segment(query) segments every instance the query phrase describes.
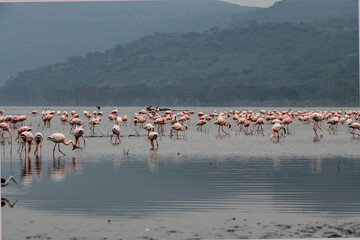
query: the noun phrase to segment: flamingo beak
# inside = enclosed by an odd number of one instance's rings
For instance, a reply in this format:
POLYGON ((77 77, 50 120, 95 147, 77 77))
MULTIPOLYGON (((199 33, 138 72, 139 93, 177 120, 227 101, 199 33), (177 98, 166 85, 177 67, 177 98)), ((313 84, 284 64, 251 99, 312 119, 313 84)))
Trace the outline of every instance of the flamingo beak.
POLYGON ((74 145, 72 150, 75 150, 77 147, 78 146, 74 145))
POLYGON ((14 180, 16 179, 12 179, 17 185, 18 183, 14 180))

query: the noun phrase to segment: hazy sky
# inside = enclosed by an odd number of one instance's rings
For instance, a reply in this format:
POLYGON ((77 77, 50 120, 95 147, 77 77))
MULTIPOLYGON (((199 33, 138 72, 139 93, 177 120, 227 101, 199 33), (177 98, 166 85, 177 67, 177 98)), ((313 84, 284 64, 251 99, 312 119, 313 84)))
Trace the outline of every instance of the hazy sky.
POLYGON ((244 6, 264 7, 268 7, 272 5, 276 2, 282 0, 222 0, 220 1, 224 1, 232 3, 235 3, 244 6))
MULTIPOLYGON (((281 0, 220 0, 223 1, 229 2, 231 3, 235 3, 244 6, 267 7, 268 7, 274 4, 274 2, 279 1, 281 0)), ((36 1, 40 2, 61 1, 73 1, 71 0, 0 0, 0 2, 31 2, 36 1)), ((145 1, 143 0, 105 0, 108 1, 145 1)), ((78 1, 104 1, 102 0, 75 0, 78 1)), ((148 0, 144 0, 146 1, 148 0)))

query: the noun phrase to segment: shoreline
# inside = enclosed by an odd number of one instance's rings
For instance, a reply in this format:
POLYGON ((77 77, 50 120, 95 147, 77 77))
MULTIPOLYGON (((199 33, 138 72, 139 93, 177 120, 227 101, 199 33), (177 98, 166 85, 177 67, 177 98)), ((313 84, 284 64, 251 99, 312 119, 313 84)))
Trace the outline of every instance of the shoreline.
POLYGON ((299 215, 296 219, 272 214, 248 213, 243 214, 228 212, 200 212, 186 213, 181 216, 168 216, 164 217, 158 216, 143 218, 101 218, 97 217, 53 215, 46 213, 28 210, 5 208, 3 212, 3 239, 70 239, 75 240, 106 239, 150 239, 154 240, 167 239, 171 240, 184 239, 192 240, 209 239, 249 239, 300 238, 355 238, 360 237, 360 219, 352 218, 339 219, 311 218, 299 215))

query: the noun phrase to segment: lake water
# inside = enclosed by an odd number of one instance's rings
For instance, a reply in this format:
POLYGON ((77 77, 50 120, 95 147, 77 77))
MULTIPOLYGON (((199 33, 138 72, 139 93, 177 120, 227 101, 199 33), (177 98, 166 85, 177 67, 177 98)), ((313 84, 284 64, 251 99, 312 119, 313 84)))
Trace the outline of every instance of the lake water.
MULTIPOLYGON (((208 115, 215 109, 219 112, 232 108, 191 108, 196 112, 187 124, 189 129, 170 139, 170 124, 166 125, 164 135, 159 138, 159 148, 152 151, 144 129, 135 128, 131 122, 133 114, 141 109, 134 107, 118 108, 120 116, 126 114, 130 117, 128 124, 122 127, 122 143, 118 145, 109 144, 112 124, 107 117, 112 108, 102 108, 104 115, 100 125, 96 126, 94 136, 90 131, 82 110, 95 111, 95 107, 52 107, 51 110, 69 111, 76 110, 85 124, 86 147, 72 151, 70 146, 61 146, 64 156, 56 150, 54 159, 52 155, 53 142, 44 140, 40 158, 31 154, 30 158, 18 156, 18 143, 1 145, 1 175, 4 179, 13 174, 19 185, 13 183, 2 189, 2 196, 12 203, 16 202, 15 207, 3 206, 2 211, 3 219, 11 218, 13 212, 25 216, 34 212, 55 216, 122 219, 146 219, 189 215, 201 213, 214 213, 231 212, 235 214, 258 215, 276 215, 278 219, 297 218, 347 219, 359 216, 360 212, 360 157, 360 138, 354 138, 347 131, 347 125, 339 125, 336 133, 332 134, 327 130, 328 126, 323 121, 324 135, 323 139, 314 139, 313 124, 303 125, 296 118, 290 128, 291 133, 276 144, 270 142, 271 124, 264 125, 264 136, 260 134, 246 135, 239 133, 236 124, 231 120, 233 127, 226 130, 230 135, 219 134, 213 120, 205 125, 202 132, 196 130, 197 112, 201 110, 208 115)), ((57 114, 53 119, 51 128, 44 127, 41 118, 41 114, 34 117, 29 114, 34 110, 43 111, 38 107, 5 107, 6 114, 28 114, 26 125, 31 126, 33 134, 38 131, 42 132, 45 138, 56 132, 64 133, 68 139, 75 139, 69 132, 70 126, 61 124, 57 114)), ((12 229, 6 226, 9 222, 3 220, 3 233, 11 236, 12 229)), ((178 107, 175 109, 189 109, 189 107, 178 107)), ((251 109, 255 112, 260 110, 256 108, 251 109)))

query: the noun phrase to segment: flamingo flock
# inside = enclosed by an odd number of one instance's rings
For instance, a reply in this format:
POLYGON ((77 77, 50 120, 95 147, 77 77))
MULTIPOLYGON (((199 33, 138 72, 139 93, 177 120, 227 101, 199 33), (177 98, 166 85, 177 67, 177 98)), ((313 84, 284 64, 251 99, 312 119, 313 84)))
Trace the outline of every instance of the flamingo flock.
MULTIPOLYGON (((251 110, 233 110, 218 112, 216 110, 206 113, 201 110, 197 114, 192 110, 183 110, 173 111, 169 109, 161 111, 159 108, 151 109, 151 106, 134 113, 130 122, 134 129, 137 133, 142 130, 147 131, 147 139, 149 140, 152 150, 159 148, 159 144, 158 140, 167 135, 165 129, 168 128, 170 139, 175 136, 174 132, 176 131, 176 138, 179 138, 179 130, 181 133, 180 137, 185 137, 185 132, 193 128, 198 132, 203 132, 203 128, 209 129, 212 126, 216 127, 218 136, 224 135, 229 136, 233 131, 237 135, 241 135, 248 136, 253 135, 262 136, 269 135, 271 143, 281 143, 286 136, 291 135, 291 126, 296 119, 303 125, 311 124, 315 138, 323 138, 324 127, 323 124, 328 124, 328 130, 330 134, 336 134, 338 125, 347 125, 349 135, 353 137, 360 136, 360 111, 348 110, 328 111, 324 110, 312 111, 301 110, 293 111, 290 109, 286 111, 274 110, 260 110, 258 113, 251 110), (196 124, 192 125, 190 120, 195 119, 196 124), (224 127, 228 128, 227 132, 224 127)), ((51 121, 58 115, 61 124, 65 127, 70 124, 70 132, 73 136, 75 140, 67 139, 63 133, 59 132, 54 133, 46 138, 46 140, 53 142, 53 157, 55 157, 56 144, 59 152, 64 155, 60 148, 60 143, 66 146, 71 145, 73 150, 77 148, 85 148, 85 142, 86 130, 83 126, 87 125, 90 131, 87 133, 95 136, 100 130, 96 128, 101 124, 103 112, 91 111, 83 110, 83 118, 75 111, 70 112, 71 118, 67 111, 52 111, 46 108, 41 114, 41 118, 44 128, 52 128, 51 121), (83 144, 80 144, 81 137, 83 144)), ((19 143, 19 147, 18 151, 21 157, 22 151, 29 157, 31 150, 32 142, 36 143, 34 155, 38 155, 41 151, 44 137, 41 132, 32 133, 32 128, 26 125, 27 116, 25 114, 18 116, 6 115, 3 109, 0 113, 0 130, 2 139, 8 138, 12 143, 12 128, 16 135, 14 141, 19 143), (3 134, 7 132, 8 136, 3 134)), ((108 131, 112 133, 110 136, 110 143, 114 145, 122 144, 121 133, 122 128, 128 127, 129 117, 125 114, 120 116, 118 109, 115 106, 110 112, 107 120, 114 123, 113 127, 108 131)), ((30 117, 37 118, 37 110, 33 110, 30 117)))

